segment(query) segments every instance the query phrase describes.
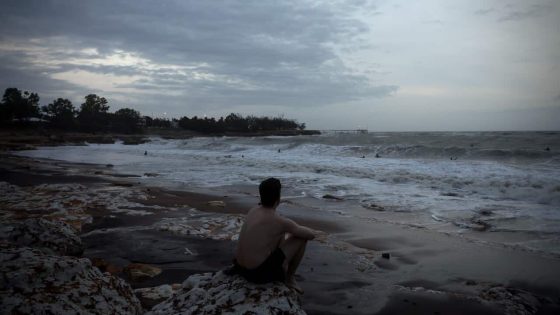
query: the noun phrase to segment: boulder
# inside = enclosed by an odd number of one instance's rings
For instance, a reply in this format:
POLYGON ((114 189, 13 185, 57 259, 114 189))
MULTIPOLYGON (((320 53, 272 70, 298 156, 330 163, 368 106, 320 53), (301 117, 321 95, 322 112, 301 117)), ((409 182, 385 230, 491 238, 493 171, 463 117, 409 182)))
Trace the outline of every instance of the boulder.
POLYGON ((250 283, 238 275, 230 276, 221 271, 216 273, 208 273, 192 275, 183 282, 182 288, 169 299, 155 306, 148 314, 306 314, 301 308, 298 294, 281 283, 270 283, 262 285, 250 283))
POLYGON ((123 271, 123 268, 120 267, 114 264, 112 264, 108 262, 101 258, 90 258, 92 265, 98 268, 103 272, 107 272, 113 275, 116 275, 123 271))
POLYGON ((26 220, 16 221, 10 221, 3 224, 0 228, 0 238, 12 244, 19 246, 24 246, 36 248, 41 250, 47 254, 55 254, 73 256, 79 256, 83 253, 84 247, 81 240, 77 235, 75 229, 67 223, 57 220, 53 221, 40 218, 31 218, 26 220))
POLYGON ((226 205, 225 202, 221 201, 209 201, 208 200, 207 205, 215 207, 218 207, 225 208, 226 205))
POLYGON ((161 269, 156 267, 145 264, 137 263, 132 263, 125 267, 125 271, 126 273, 132 281, 140 281, 145 279, 154 277, 160 274, 162 271, 161 269))
POLYGON ((2 313, 11 314, 141 314, 143 310, 140 303, 134 294, 130 286, 124 281, 107 273, 103 273, 92 265, 89 259, 64 256, 49 255, 39 250, 26 247, 18 248, 5 244, 0 246, 0 271, 1 275, 0 290, 0 305, 2 305, 2 313))
POLYGON ((172 296, 176 291, 180 289, 180 285, 179 287, 167 284, 159 286, 135 289, 134 292, 144 308, 146 309, 150 309, 154 306, 166 300, 172 296))

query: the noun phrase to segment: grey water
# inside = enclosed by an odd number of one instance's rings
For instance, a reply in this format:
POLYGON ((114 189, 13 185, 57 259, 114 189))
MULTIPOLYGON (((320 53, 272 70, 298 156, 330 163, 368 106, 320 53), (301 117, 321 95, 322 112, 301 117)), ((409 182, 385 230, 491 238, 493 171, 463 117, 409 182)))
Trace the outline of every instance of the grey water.
POLYGON ((182 184, 186 187, 222 187, 232 185, 255 185, 268 176, 278 177, 295 195, 319 199, 328 194, 355 204, 356 208, 344 206, 336 211, 342 215, 359 217, 365 214, 379 220, 395 221, 441 231, 459 233, 509 233, 517 236, 511 238, 511 244, 545 252, 560 253, 560 132, 463 132, 343 133, 327 131, 315 136, 273 137, 204 137, 181 140, 171 140, 152 138, 150 142, 141 145, 105 144, 92 144, 85 146, 46 147, 19 153, 27 156, 89 163, 114 164, 117 171, 142 175, 147 172, 160 174, 156 177, 143 177, 146 183, 164 185, 182 184))

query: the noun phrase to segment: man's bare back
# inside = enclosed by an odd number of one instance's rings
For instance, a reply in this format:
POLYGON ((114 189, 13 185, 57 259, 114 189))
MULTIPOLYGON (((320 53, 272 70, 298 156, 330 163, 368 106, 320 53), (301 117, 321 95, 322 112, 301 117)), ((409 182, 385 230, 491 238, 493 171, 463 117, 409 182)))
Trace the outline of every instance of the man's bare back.
POLYGON ((235 256, 236 265, 242 270, 242 274, 249 280, 260 283, 282 280, 288 285, 299 292, 303 292, 294 279, 295 272, 304 254, 307 241, 315 238, 314 231, 298 224, 291 220, 280 216, 276 213, 276 209, 280 203, 280 193, 281 185, 278 179, 270 178, 261 183, 259 190, 261 197, 261 205, 253 208, 247 213, 244 224, 241 229, 235 256))
POLYGON ((314 234, 310 229, 298 225, 290 219, 283 218, 276 214, 275 209, 259 206, 251 209, 246 216, 245 222, 240 232, 238 245, 236 253, 236 260, 242 266, 249 269, 255 268, 265 261, 268 256, 277 248, 282 248, 283 243, 290 234, 305 240, 310 240, 314 238, 314 234))

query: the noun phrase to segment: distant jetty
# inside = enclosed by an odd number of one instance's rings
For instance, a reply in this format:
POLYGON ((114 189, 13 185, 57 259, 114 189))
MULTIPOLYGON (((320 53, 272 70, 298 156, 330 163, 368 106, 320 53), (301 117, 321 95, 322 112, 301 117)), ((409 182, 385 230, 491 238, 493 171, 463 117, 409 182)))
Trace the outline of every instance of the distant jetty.
POLYGON ((367 134, 369 133, 367 129, 348 129, 346 130, 325 130, 322 132, 333 133, 352 133, 363 134, 367 134))

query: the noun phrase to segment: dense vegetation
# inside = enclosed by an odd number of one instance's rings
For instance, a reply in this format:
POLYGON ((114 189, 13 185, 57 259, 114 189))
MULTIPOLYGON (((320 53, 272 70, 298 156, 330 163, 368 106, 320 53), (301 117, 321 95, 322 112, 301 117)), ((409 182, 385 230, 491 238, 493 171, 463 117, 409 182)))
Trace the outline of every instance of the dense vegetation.
POLYGON ((184 129, 202 132, 224 132, 231 131, 240 132, 247 131, 252 132, 268 130, 305 130, 305 124, 299 124, 293 120, 286 119, 282 117, 273 117, 275 118, 249 116, 245 117, 233 113, 224 118, 222 116, 217 120, 213 118, 199 118, 195 116, 191 118, 183 117, 178 121, 179 126, 184 129))
POLYGON ((113 113, 109 112, 110 107, 106 99, 95 94, 86 95, 79 109, 76 109, 70 100, 61 98, 54 100, 46 106, 40 106, 38 94, 20 90, 16 88, 6 88, 0 106, 0 123, 5 126, 45 125, 50 128, 69 131, 98 132, 139 133, 146 128, 178 128, 205 133, 246 132, 291 130, 305 130, 305 124, 299 124, 295 121, 281 117, 266 117, 244 116, 233 113, 224 118, 199 118, 195 116, 191 118, 185 116, 178 119, 153 118, 149 116, 143 116, 136 110, 129 108, 122 108, 113 113))

